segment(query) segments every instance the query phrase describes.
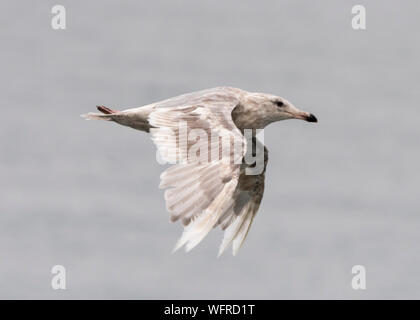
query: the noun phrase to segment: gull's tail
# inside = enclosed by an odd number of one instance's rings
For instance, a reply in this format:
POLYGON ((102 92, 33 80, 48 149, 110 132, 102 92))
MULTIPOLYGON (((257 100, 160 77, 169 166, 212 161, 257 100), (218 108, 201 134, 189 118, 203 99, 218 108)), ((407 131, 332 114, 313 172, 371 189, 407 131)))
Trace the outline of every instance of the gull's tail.
POLYGON ((120 111, 117 111, 104 106, 97 106, 97 109, 102 113, 87 113, 80 116, 88 120, 101 120, 112 121, 117 123, 121 125, 127 126, 141 131, 149 132, 151 127, 148 120, 148 117, 151 111, 151 107, 148 106, 120 111))

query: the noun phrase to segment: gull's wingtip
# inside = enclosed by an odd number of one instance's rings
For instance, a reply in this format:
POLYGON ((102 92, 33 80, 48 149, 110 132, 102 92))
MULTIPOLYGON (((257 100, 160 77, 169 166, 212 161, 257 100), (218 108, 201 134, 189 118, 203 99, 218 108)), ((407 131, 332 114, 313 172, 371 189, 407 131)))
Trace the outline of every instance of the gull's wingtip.
POLYGON ((177 242, 174 247, 172 251, 172 255, 173 254, 181 248, 185 243, 186 242, 185 239, 184 240, 182 236, 177 242))

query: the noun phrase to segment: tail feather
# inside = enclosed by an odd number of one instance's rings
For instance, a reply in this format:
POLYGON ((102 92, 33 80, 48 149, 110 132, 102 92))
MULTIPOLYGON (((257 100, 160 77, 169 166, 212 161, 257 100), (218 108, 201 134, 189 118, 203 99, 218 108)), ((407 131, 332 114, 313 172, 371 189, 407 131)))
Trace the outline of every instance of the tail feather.
POLYGON ((92 113, 88 113, 86 114, 82 114, 81 117, 86 119, 87 120, 102 120, 109 121, 113 120, 112 117, 112 115, 108 114, 92 113))
POLYGON ((127 126, 141 131, 148 132, 151 127, 148 120, 148 117, 152 109, 152 106, 148 106, 137 108, 129 109, 121 111, 114 110, 104 106, 97 106, 97 109, 102 113, 87 113, 80 116, 88 120, 99 120, 112 121, 117 123, 121 125, 127 126))

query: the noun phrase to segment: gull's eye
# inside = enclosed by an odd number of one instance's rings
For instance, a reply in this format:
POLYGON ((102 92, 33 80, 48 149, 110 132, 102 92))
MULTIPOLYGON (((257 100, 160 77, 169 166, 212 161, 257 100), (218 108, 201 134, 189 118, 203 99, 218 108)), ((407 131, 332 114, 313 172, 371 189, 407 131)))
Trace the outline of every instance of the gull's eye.
POLYGON ((274 103, 279 107, 283 106, 284 104, 282 101, 278 100, 277 99, 274 103))

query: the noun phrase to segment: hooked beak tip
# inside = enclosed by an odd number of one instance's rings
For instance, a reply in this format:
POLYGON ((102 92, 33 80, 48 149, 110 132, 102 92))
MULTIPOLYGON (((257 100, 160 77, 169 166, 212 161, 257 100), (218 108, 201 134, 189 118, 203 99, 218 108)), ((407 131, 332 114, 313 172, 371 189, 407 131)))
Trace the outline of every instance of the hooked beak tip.
POLYGON ((317 123, 318 121, 316 117, 312 114, 308 114, 310 115, 308 116, 304 119, 308 122, 313 122, 317 123))

